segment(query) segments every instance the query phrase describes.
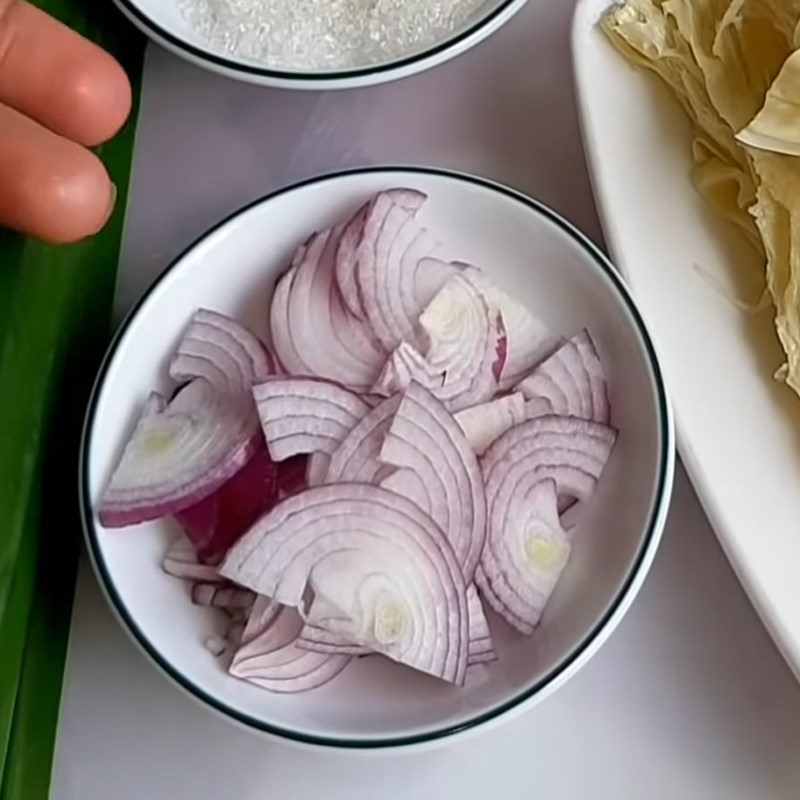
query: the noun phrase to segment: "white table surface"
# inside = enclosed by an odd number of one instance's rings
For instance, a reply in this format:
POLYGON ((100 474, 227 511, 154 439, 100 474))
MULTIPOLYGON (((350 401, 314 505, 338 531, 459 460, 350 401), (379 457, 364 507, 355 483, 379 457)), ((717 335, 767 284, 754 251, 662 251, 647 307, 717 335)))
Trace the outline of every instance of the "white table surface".
MULTIPOLYGON (((766 634, 727 565, 683 472, 679 469, 669 524, 649 580, 616 633, 579 675, 541 705, 499 729, 452 748, 398 757, 309 752, 259 738, 200 708, 170 684, 132 645, 110 614, 86 563, 80 573, 52 792, 55 800, 184 800, 254 800, 264 798, 359 800, 450 798, 667 800, 762 800, 800 798, 800 690, 766 634)), ((421 163, 472 171, 515 185, 555 207, 597 240, 601 239, 583 159, 572 90, 568 37, 570 0, 532 0, 526 9, 488 43, 436 71, 389 86, 331 95, 277 92, 234 83, 199 71, 155 48, 148 50, 130 207, 117 296, 118 316, 169 261, 215 220, 269 190, 315 173, 367 163, 421 163)))

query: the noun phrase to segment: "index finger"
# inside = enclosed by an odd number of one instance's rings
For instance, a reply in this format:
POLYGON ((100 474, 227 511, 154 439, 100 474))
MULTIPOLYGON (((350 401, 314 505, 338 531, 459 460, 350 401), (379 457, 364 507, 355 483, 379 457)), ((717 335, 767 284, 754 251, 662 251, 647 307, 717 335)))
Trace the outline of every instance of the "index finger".
POLYGON ((56 133, 88 146, 98 144, 114 135, 127 118, 131 104, 131 90, 127 77, 118 62, 100 48, 24 0, 0 0, 0 101, 36 120, 56 133))

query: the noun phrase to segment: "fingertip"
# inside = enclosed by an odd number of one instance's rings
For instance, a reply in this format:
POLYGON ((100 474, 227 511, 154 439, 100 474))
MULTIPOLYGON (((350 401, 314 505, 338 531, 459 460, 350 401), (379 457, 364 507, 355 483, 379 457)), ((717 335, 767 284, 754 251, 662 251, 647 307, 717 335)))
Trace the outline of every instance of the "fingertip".
POLYGON ((72 243, 98 233, 105 225, 112 213, 116 197, 116 189, 100 159, 85 150, 87 156, 80 165, 76 163, 71 170, 55 178, 50 188, 51 194, 50 202, 51 212, 48 222, 50 230, 49 240, 56 243, 72 243))
POLYGON ((73 243, 95 234, 103 228, 112 213, 116 196, 116 189, 102 163, 95 155, 77 146, 61 169, 51 174, 45 182, 38 182, 30 185, 24 205, 29 209, 26 227, 28 232, 46 241, 57 244, 73 243))
POLYGON ((132 101, 132 89, 127 75, 115 59, 97 47, 90 56, 72 64, 63 80, 63 102, 65 107, 62 118, 76 120, 76 125, 70 137, 86 146, 95 146, 113 137, 125 123, 130 113, 132 101))
POLYGON ((86 146, 94 146, 112 137, 122 126, 130 113, 132 98, 131 84, 119 62, 101 48, 28 2, 8 3, 0 0, 0 12, 6 4, 6 13, 0 17, 0 102, 35 120, 53 132, 86 146))

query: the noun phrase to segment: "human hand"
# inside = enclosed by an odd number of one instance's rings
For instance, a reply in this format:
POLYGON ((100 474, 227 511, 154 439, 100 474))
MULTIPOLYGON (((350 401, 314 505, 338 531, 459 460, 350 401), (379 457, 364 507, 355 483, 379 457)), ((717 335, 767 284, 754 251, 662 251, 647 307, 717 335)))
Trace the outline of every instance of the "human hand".
POLYGON ((105 224, 113 208, 116 191, 101 161, 88 148, 111 138, 124 123, 131 109, 131 88, 123 69, 109 54, 24 0, 0 0, 0 224, 56 243, 71 242, 96 233, 105 224))

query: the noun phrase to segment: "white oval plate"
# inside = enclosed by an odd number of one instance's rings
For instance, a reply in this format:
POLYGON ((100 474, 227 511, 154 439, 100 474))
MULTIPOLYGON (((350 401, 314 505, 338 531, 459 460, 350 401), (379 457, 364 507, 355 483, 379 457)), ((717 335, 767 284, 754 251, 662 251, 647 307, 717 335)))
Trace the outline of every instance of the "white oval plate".
POLYGON ((117 6, 131 22, 157 43, 196 65, 238 80, 282 88, 315 90, 352 88, 377 84, 410 76, 445 62, 468 50, 498 29, 523 7, 527 0, 487 0, 481 8, 458 29, 444 40, 426 49, 392 61, 341 70, 287 69, 270 68, 259 62, 216 51, 195 32, 181 11, 180 0, 114 0, 117 6))
POLYGON ((88 413, 82 457, 82 502, 87 541, 99 579, 112 606, 134 639, 168 675, 204 703, 255 729, 307 743, 356 748, 426 745, 488 726, 553 691, 592 654, 621 618, 642 582, 657 547, 668 504, 674 459, 671 419, 658 366, 641 319, 612 267, 595 247, 560 217, 518 193, 478 179, 429 170, 396 168, 358 171, 309 181, 261 200, 219 224, 190 248, 164 273, 121 327, 102 368, 88 413), (499 661, 471 671, 466 688, 455 688, 378 657, 358 660, 326 687, 297 696, 276 695, 232 678, 201 644, 215 625, 214 612, 190 604, 186 585, 160 571, 159 564, 173 529, 168 520, 124 530, 103 530, 93 511, 149 389, 166 389, 165 365, 192 312, 202 305, 245 321, 266 338, 268 304, 272 287, 294 250, 311 232, 347 217, 373 192, 402 184, 429 194, 421 217, 451 248, 445 255, 483 265, 497 283, 513 293, 564 335, 589 327, 609 372, 614 421, 621 433, 607 470, 584 516, 571 561, 534 637, 519 637, 496 621, 495 632, 499 661))
POLYGON ((675 406, 680 454, 720 541, 746 591, 796 675, 800 676, 800 594, 796 570, 800 560, 800 402, 788 389, 771 379, 782 358, 769 312, 759 315, 742 312, 729 298, 758 294, 758 287, 738 280, 736 276, 757 275, 761 269, 727 224, 712 213, 691 184, 690 126, 678 104, 656 78, 634 69, 616 52, 596 25, 610 0, 582 0, 577 7, 573 28, 573 54, 584 138, 597 200, 609 246, 649 322, 662 357, 675 406))

